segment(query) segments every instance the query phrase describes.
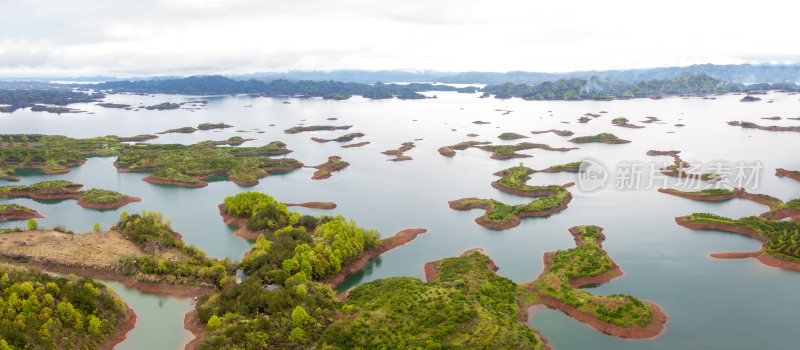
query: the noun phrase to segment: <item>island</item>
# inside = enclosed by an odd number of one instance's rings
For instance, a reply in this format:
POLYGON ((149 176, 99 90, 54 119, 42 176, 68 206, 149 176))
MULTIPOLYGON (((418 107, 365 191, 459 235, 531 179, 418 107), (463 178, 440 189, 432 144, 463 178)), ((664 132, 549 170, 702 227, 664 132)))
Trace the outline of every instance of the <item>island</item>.
POLYGON ((532 186, 525 183, 535 171, 521 164, 518 166, 503 170, 495 174, 503 177, 490 185, 495 188, 504 192, 527 197, 541 197, 526 204, 508 205, 493 199, 464 198, 447 202, 450 208, 456 210, 485 209, 485 214, 475 219, 476 224, 494 230, 503 230, 519 226, 523 217, 545 217, 565 210, 572 198, 571 193, 565 189, 574 184, 539 186, 532 186))
POLYGON ((320 180, 329 178, 332 176, 332 172, 341 170, 351 165, 347 162, 343 161, 341 157, 337 156, 329 156, 327 162, 316 166, 311 166, 311 168, 319 169, 311 177, 312 180, 320 180))
POLYGON ((125 104, 107 103, 97 103, 96 105, 106 108, 122 109, 129 108, 132 106, 130 105, 125 104))
POLYGON ((506 140, 513 140, 523 138, 528 138, 528 137, 517 133, 511 132, 504 132, 498 136, 499 139, 506 140))
POLYGON ((644 128, 644 126, 635 125, 630 123, 630 122, 627 118, 621 117, 617 117, 619 118, 614 118, 611 122, 612 125, 621 127, 632 128, 644 128))
POLYGON ((46 174, 64 174, 70 172, 69 167, 81 165, 85 163, 86 159, 78 153, 71 151, 55 149, 36 149, 30 148, 26 149, 18 148, 12 149, 4 148, 0 150, 0 177, 15 181, 20 181, 15 175, 15 170, 20 169, 37 169, 46 174))
POLYGON ((150 110, 160 110, 158 111, 165 110, 170 110, 177 109, 182 105, 175 103, 165 102, 163 103, 144 107, 145 109, 150 110))
POLYGON ((202 123, 198 125, 197 129, 200 130, 223 129, 226 128, 230 128, 234 127, 221 122, 217 123, 211 123, 205 122, 207 123, 202 123))
POLYGON ((438 151, 440 154, 448 157, 452 157, 456 155, 455 150, 465 150, 468 148, 474 147, 482 145, 488 145, 492 143, 490 142, 468 141, 464 141, 454 145, 439 147, 438 151))
POLYGON ((658 118, 653 116, 647 116, 645 120, 642 120, 639 122, 649 124, 651 123, 658 122, 662 121, 658 118))
POLYGON ((593 142, 609 144, 619 144, 630 143, 631 141, 618 138, 618 137, 613 134, 609 133, 601 133, 596 135, 590 136, 585 136, 573 138, 567 141, 575 143, 589 143, 593 142))
MULTIPOLYGON (((130 137, 116 137, 119 142, 137 142, 146 141, 157 138, 159 137, 156 135, 144 134, 142 135, 138 135, 130 137)), ((114 137, 116 136, 112 136, 110 137, 114 137)))
POLYGON ((759 101, 762 99, 757 97, 747 94, 749 95, 747 95, 741 99, 740 98, 740 102, 754 102, 759 101))
POLYGON ((193 127, 182 127, 174 129, 170 129, 160 132, 157 133, 159 134, 180 133, 193 133, 198 130, 197 129, 193 127))
POLYGON ((338 142, 347 142, 351 141, 356 138, 365 136, 365 134, 361 133, 348 133, 348 134, 332 139, 325 139, 314 137, 310 138, 315 142, 324 143, 333 141, 338 142))
POLYGON ((204 187, 209 184, 204 181, 215 175, 227 175, 227 179, 241 186, 253 186, 259 183, 258 179, 272 174, 283 173, 302 167, 302 163, 290 158, 273 159, 266 156, 284 155, 290 152, 282 142, 275 141, 260 147, 211 147, 202 143, 194 145, 165 144, 137 144, 118 155, 114 165, 119 168, 121 173, 134 172, 154 172, 142 180, 155 184, 188 187, 204 187))
POLYGON ((776 173, 775 175, 779 177, 787 177, 796 181, 800 181, 800 171, 796 171, 788 170, 782 168, 778 168, 776 169, 776 173))
POLYGON ((405 142, 397 149, 384 151, 380 153, 382 154, 394 156, 395 157, 387 160, 389 161, 406 161, 414 159, 404 154, 404 153, 415 147, 414 142, 405 142))
POLYGON ((361 147, 369 144, 372 142, 366 141, 362 142, 360 142, 351 144, 343 145, 339 146, 342 148, 350 148, 361 147))
POLYGON ((352 125, 338 126, 329 126, 325 125, 321 126, 317 125, 315 126, 297 126, 284 130, 284 133, 289 134, 293 134, 302 132, 313 131, 327 131, 342 130, 346 130, 352 127, 352 125))
POLYGON ((288 207, 296 206, 315 209, 319 209, 328 210, 334 209, 338 206, 332 202, 305 202, 303 203, 284 203, 285 206, 288 207))
POLYGON ((559 136, 571 136, 575 133, 569 130, 565 130, 549 129, 550 130, 535 131, 531 131, 532 134, 538 134, 551 133, 551 132, 559 136))
POLYGON ((757 129, 761 130, 772 131, 785 131, 800 132, 800 126, 762 126, 752 122, 742 121, 730 121, 727 125, 735 126, 739 126, 743 128, 757 129))
POLYGON ((483 150, 492 152, 489 158, 496 159, 525 158, 532 157, 529 155, 515 153, 517 151, 531 149, 541 149, 549 151, 553 151, 564 152, 579 149, 574 147, 566 148, 555 148, 545 144, 524 142, 513 145, 489 145, 473 146, 483 150))
POLYGON ((748 200, 767 206, 769 210, 757 216, 751 216, 735 219, 724 217, 709 213, 696 213, 689 215, 675 218, 676 224, 695 230, 714 230, 723 231, 745 235, 757 240, 762 243, 762 248, 756 252, 740 252, 711 254, 711 257, 724 259, 737 258, 755 258, 765 265, 775 267, 800 271, 800 198, 784 202, 775 197, 763 194, 751 194, 742 189, 729 190, 725 189, 710 189, 696 192, 683 192, 672 190, 663 190, 662 192, 693 200, 704 201, 721 201, 736 198, 740 198, 748 200))
POLYGON ((39 218, 43 218, 45 217, 36 211, 30 208, 12 203, 13 204, 0 204, 0 222, 12 220, 27 220, 39 218))
POLYGON ((78 200, 76 204, 91 209, 104 210, 115 209, 130 203, 142 201, 140 198, 129 196, 113 191, 93 188, 86 191, 79 190, 83 185, 64 180, 58 180, 54 181, 47 181, 41 182, 27 186, 4 186, 0 187, 0 197, 10 198, 25 197, 41 200, 76 199, 78 200))
POLYGON ((40 89, 0 89, 0 112, 5 113, 12 113, 18 109, 30 107, 32 111, 42 111, 54 113, 61 113, 73 111, 78 111, 73 109, 59 106, 63 106, 74 103, 84 103, 97 101, 105 96, 103 93, 88 93, 73 91, 70 89, 59 87, 60 88, 40 89), (42 106, 44 105, 56 105, 54 106, 42 106))

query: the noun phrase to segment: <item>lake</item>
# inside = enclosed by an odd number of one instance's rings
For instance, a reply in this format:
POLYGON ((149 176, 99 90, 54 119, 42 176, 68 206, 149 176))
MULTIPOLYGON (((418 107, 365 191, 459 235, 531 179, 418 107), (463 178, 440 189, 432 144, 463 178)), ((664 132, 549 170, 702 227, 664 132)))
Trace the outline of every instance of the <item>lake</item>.
MULTIPOLYGON (((622 162, 671 162, 672 158, 646 156, 648 150, 680 150, 683 160, 693 163, 721 160, 763 163, 756 192, 769 194, 785 200, 800 197, 800 182, 774 176, 775 168, 800 169, 800 135, 792 132, 773 132, 728 126, 726 121, 743 120, 766 125, 800 125, 795 120, 760 120, 765 116, 798 117, 799 96, 773 92, 754 103, 739 103, 740 95, 724 95, 711 99, 671 97, 660 100, 645 99, 577 102, 480 99, 478 94, 436 93, 436 100, 368 100, 357 97, 344 101, 313 99, 284 99, 244 96, 108 95, 105 102, 147 106, 165 102, 209 101, 197 110, 135 111, 108 109, 91 104, 69 105, 92 113, 58 115, 26 110, 0 115, 1 133, 58 134, 78 138, 108 135, 131 136, 208 122, 223 122, 235 126, 224 130, 162 135, 154 143, 189 143, 233 137, 257 138, 243 146, 264 145, 271 141, 284 141, 293 152, 286 156, 314 166, 337 154, 352 165, 325 180, 310 181, 314 169, 305 168, 261 179, 259 186, 242 187, 228 181, 216 181, 201 189, 158 186, 141 181, 145 173, 117 173, 112 157, 91 159, 64 176, 25 172, 21 184, 61 179, 141 197, 143 201, 105 212, 78 207, 74 201, 42 202, 26 199, 12 200, 43 213, 40 226, 64 225, 77 232, 89 232, 96 222, 106 228, 117 221, 121 212, 158 211, 171 220, 185 242, 196 245, 212 256, 240 260, 250 242, 235 236, 219 216, 217 206, 227 196, 246 191, 262 191, 283 202, 332 201, 339 205, 332 211, 290 207, 305 214, 342 215, 388 236, 404 228, 425 227, 429 233, 372 261, 366 269, 348 279, 339 290, 393 275, 424 278, 423 263, 456 255, 470 248, 482 247, 500 267, 499 274, 521 283, 533 280, 542 271, 542 253, 575 247, 568 227, 592 224, 604 227, 604 248, 626 274, 591 290, 597 294, 627 294, 660 304, 669 317, 665 332, 656 339, 630 341, 607 336, 556 311, 535 307, 530 322, 556 349, 749 348, 795 349, 798 339, 796 328, 800 305, 796 300, 800 273, 767 267, 754 260, 716 260, 708 257, 709 252, 756 251, 761 245, 748 237, 720 232, 690 230, 675 224, 674 217, 701 211, 735 218, 759 214, 767 208, 742 199, 718 203, 696 202, 646 189, 621 191, 613 186, 589 193, 572 186, 573 199, 568 209, 547 218, 526 218, 518 227, 502 231, 485 230, 473 221, 483 210, 457 211, 449 209, 446 201, 467 197, 494 198, 510 205, 531 200, 494 190, 489 184, 498 178, 492 173, 522 163, 535 169, 591 158, 613 169, 622 162), (491 160, 488 152, 470 148, 449 159, 435 151, 440 147, 470 140, 509 144, 525 141, 580 149, 567 152, 524 150, 532 159, 491 160), (633 142, 619 145, 568 143, 568 138, 549 133, 532 136, 530 130, 569 129, 579 136, 608 132, 633 142), (343 149, 338 142, 316 143, 310 137, 333 138, 353 131, 367 134, 352 142, 371 141, 364 147, 343 149), (283 130, 301 123, 308 125, 354 125, 348 130, 283 134, 283 130), (379 153, 416 139, 416 147, 405 153, 413 161, 389 162, 390 157, 379 153), (633 129, 611 126, 612 118, 623 117, 647 128, 633 129), (498 140, 501 132, 517 132, 531 138, 512 141, 498 140), (608 111, 585 124, 577 123, 579 116, 608 111), (665 123, 639 124, 647 115, 661 119, 665 123), (478 120, 491 122, 483 126, 471 123, 478 120)), ((183 330, 183 314, 191 308, 191 300, 147 295, 111 284, 139 315, 139 324, 117 348, 182 348, 188 333, 183 330)), ((575 173, 537 173, 528 182, 537 185, 562 184, 576 180, 575 173)), ((24 226, 25 221, 0 222, 0 227, 24 226)))

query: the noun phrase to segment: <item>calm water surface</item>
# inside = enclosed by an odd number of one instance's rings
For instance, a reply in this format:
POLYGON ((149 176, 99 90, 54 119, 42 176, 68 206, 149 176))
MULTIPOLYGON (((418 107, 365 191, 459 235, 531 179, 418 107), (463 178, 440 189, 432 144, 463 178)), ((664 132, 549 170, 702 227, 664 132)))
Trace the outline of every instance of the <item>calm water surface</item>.
MULTIPOLYGON (((774 176, 774 168, 800 169, 800 134, 745 130, 724 124, 731 120, 748 120, 764 125, 800 125, 796 120, 760 120, 770 116, 798 117, 798 95, 771 94, 758 103, 740 103, 735 95, 718 96, 716 100, 672 98, 657 100, 554 102, 480 99, 476 95, 437 92, 438 98, 415 101, 354 99, 337 101, 217 96, 212 97, 111 95, 105 101, 145 106, 170 101, 208 100, 208 105, 197 110, 135 111, 107 109, 90 104, 70 106, 94 113, 56 115, 25 110, 0 115, 1 133, 37 133, 87 137, 113 134, 127 136, 210 122, 225 122, 235 126, 226 130, 164 135, 150 142, 193 143, 204 140, 222 140, 234 136, 259 139, 244 146, 283 140, 294 153, 287 155, 311 166, 323 163, 330 155, 339 155, 352 165, 323 181, 311 181, 312 168, 264 178, 258 186, 246 188, 227 181, 212 182, 207 188, 193 189, 158 186, 141 181, 147 174, 118 174, 112 164, 115 158, 93 158, 66 175, 54 176, 31 173, 23 177, 23 185, 58 178, 141 197, 144 201, 109 211, 87 210, 70 200, 53 203, 16 198, 13 202, 33 208, 45 215, 39 226, 63 224, 77 232, 89 232, 96 221, 105 227, 115 223, 122 211, 136 212, 144 209, 163 212, 187 243, 198 246, 212 256, 239 260, 249 244, 221 221, 216 207, 226 196, 245 191, 262 191, 283 202, 334 201, 339 207, 331 211, 300 208, 301 213, 343 215, 386 236, 406 227, 425 227, 430 231, 404 246, 383 255, 345 283, 340 289, 391 276, 423 277, 423 263, 460 254, 470 248, 481 247, 498 263, 500 274, 518 282, 532 281, 542 270, 542 253, 575 246, 567 230, 570 226, 592 224, 605 227, 605 248, 626 274, 592 291, 603 294, 625 293, 660 304, 669 316, 666 332, 654 340, 630 341, 609 337, 556 311, 536 308, 529 324, 540 331, 558 349, 597 348, 601 349, 748 348, 794 349, 800 340, 796 328, 800 305, 797 301, 800 273, 768 268, 753 260, 714 260, 706 255, 714 252, 758 250, 760 244, 746 237, 718 232, 692 231, 674 224, 674 217, 696 212, 709 212, 732 217, 756 215, 766 208, 741 199, 718 204, 695 202, 649 190, 632 191, 604 190, 590 194, 571 188, 574 198, 568 209, 549 218, 525 218, 520 226, 506 231, 488 231, 473 222, 483 211, 455 211, 448 208, 447 201, 464 197, 494 198, 507 203, 523 203, 528 200, 492 189, 493 173, 521 162, 536 169, 592 157, 612 167, 622 161, 666 161, 672 158, 645 156, 646 150, 681 150, 684 161, 701 162, 716 160, 764 162, 757 192, 771 194, 785 200, 800 197, 800 183, 774 176), (586 144, 571 152, 521 151, 534 157, 501 161, 488 159, 489 153, 475 149, 458 152, 453 159, 437 154, 438 147, 473 140, 511 144, 523 141, 546 143, 554 147, 569 147, 568 138, 552 134, 530 135, 530 130, 571 129, 578 137, 607 131, 634 142, 622 145, 586 144), (309 140, 312 136, 331 138, 350 132, 362 132, 367 135, 353 142, 372 141, 366 147, 343 149, 335 142, 321 144, 309 140), (418 138, 417 147, 406 153, 414 161, 389 163, 381 152, 418 138), (301 123, 308 125, 354 125, 347 131, 283 134, 283 130, 301 123), (645 129, 629 129, 611 126, 613 117, 626 117, 636 124, 647 116, 659 117, 666 124, 647 124, 645 129), (529 135, 529 140, 499 141, 496 135, 508 131, 529 135), (580 115, 602 111, 610 112, 586 124, 576 123, 580 115), (477 120, 490 121, 488 125, 472 124, 477 120), (514 111, 506 115, 496 109, 514 111)), ((190 300, 147 295, 111 283, 139 316, 139 324, 119 348, 181 348, 189 335, 182 327, 183 314, 191 308, 190 300)), ((561 184, 575 180, 574 174, 534 174, 530 184, 561 184)), ((23 226, 22 221, 1 223, 0 227, 23 226)))

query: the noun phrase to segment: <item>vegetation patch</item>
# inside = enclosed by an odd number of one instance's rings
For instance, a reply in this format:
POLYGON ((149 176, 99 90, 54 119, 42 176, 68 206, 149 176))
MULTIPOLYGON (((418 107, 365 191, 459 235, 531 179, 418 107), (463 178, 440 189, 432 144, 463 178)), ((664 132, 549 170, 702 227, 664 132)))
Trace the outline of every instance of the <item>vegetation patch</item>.
POLYGON ((624 140, 619 138, 613 134, 609 133, 601 133, 596 135, 590 136, 586 136, 578 137, 568 140, 569 142, 578 143, 585 143, 596 142, 610 144, 618 144, 629 143, 632 141, 624 140))
POLYGON ((413 158, 404 155, 404 153, 415 147, 414 142, 404 142, 398 149, 383 151, 382 154, 396 156, 393 158, 387 160, 392 161, 403 161, 412 160, 413 158))
POLYGON ((352 127, 352 125, 340 126, 315 125, 317 126, 297 126, 284 130, 284 133, 289 134, 293 134, 302 132, 313 131, 327 131, 342 130, 346 130, 352 127))

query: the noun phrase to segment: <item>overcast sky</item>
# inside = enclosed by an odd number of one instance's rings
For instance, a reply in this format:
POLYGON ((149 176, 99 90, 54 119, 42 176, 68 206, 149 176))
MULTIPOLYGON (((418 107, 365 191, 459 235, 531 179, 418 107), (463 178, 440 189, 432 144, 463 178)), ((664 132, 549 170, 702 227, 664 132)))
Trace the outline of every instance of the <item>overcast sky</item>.
POLYGON ((173 74, 232 74, 273 71, 355 69, 375 70, 500 71, 519 70, 553 72, 654 67, 710 63, 800 62, 800 43, 795 2, 767 0, 755 1, 613 1, 525 0, 521 1, 421 0, 99 0, 0 0, 0 76, 95 75, 135 76, 173 74))

